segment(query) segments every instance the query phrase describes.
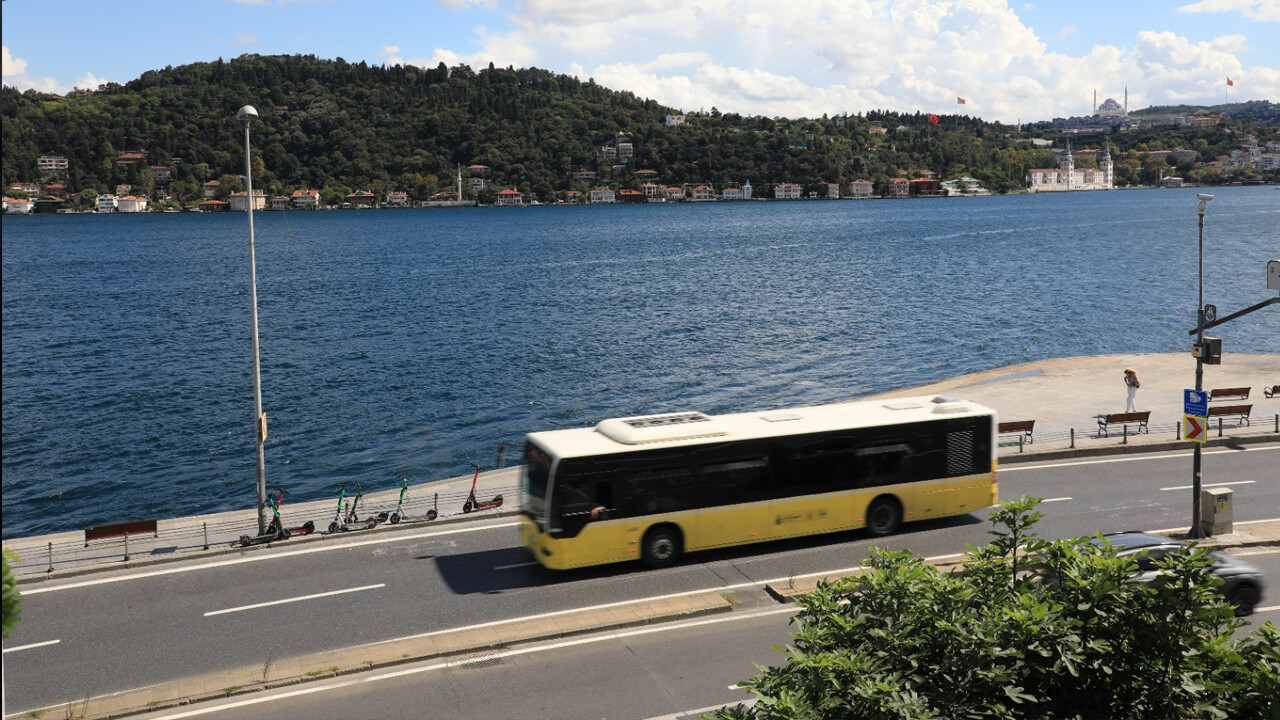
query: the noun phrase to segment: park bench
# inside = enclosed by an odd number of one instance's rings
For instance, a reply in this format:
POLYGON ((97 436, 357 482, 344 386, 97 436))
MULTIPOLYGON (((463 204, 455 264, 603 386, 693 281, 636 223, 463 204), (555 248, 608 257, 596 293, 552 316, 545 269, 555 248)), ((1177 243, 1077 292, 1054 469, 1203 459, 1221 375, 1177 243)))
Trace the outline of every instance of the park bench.
POLYGON ((1241 424, 1249 425, 1249 417, 1252 406, 1250 403, 1243 405, 1233 405, 1213 406, 1208 408, 1208 418, 1215 418, 1234 417, 1239 418, 1241 424))
POLYGON ((1020 421, 1002 422, 998 424, 998 432, 1001 434, 1022 434, 1028 443, 1034 443, 1033 436, 1034 420, 1027 420, 1025 421, 1020 421))
POLYGON ((1267 398, 1271 398, 1280 397, 1280 385, 1275 385, 1269 388, 1264 389, 1264 394, 1267 398))
POLYGON ((1210 401, 1215 401, 1229 399, 1245 400, 1249 397, 1250 387, 1241 387, 1239 388, 1224 388, 1214 389, 1210 391, 1210 401))
POLYGON ((91 527, 85 529, 85 547, 89 546, 89 541, 110 538, 151 533, 158 538, 158 520, 153 519, 118 523, 91 527))
POLYGON ((1145 431, 1149 432, 1148 424, 1150 411, 1135 412, 1113 413, 1099 416, 1097 420, 1100 434, 1104 436, 1108 436, 1108 426, 1118 424, 1125 426, 1137 423, 1139 432, 1145 431))

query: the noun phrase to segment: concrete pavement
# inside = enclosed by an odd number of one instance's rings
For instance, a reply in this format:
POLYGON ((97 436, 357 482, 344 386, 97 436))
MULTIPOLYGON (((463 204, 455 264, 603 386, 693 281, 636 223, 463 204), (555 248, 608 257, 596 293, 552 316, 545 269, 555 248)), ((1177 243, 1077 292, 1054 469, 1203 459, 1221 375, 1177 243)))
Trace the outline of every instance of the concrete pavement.
MULTIPOLYGON (((1035 420, 1031 443, 1004 437, 999 450, 1001 463, 1091 455, 1190 448, 1191 444, 1179 439, 1184 388, 1194 386, 1195 360, 1188 354, 1084 356, 1033 362, 861 398, 865 400, 927 394, 954 395, 995 408, 1003 421, 1035 420), (1139 409, 1152 411, 1148 433, 1099 435, 1095 416, 1124 411, 1125 393, 1122 370, 1127 367, 1137 368, 1142 384, 1137 396, 1139 409)), ((567 612, 453 632, 436 633, 315 656, 283 660, 270 667, 256 666, 85 701, 76 713, 89 718, 116 717, 169 706, 434 657, 466 663, 468 654, 512 644, 731 610, 734 599, 710 592, 657 600, 621 604, 589 612, 567 612)), ((236 541, 257 525, 253 509, 200 516, 158 520, 158 534, 120 538, 85 542, 83 530, 4 541, 4 548, 20 558, 10 565, 22 586, 88 573, 228 554, 267 552, 279 542, 242 549, 236 541)), ((1205 366, 1204 388, 1250 387, 1250 398, 1230 403, 1253 405, 1248 424, 1232 419, 1212 428, 1210 444, 1238 444, 1280 441, 1280 397, 1265 399, 1262 390, 1280 384, 1280 355, 1227 355, 1220 366, 1205 366)), ((515 513, 519 469, 508 468, 482 474, 475 494, 484 500, 502 493, 507 501, 501 509, 464 514, 460 511, 471 485, 471 475, 411 487, 406 512, 419 517, 435 506, 441 515, 435 521, 383 526, 355 533, 316 534, 283 541, 286 547, 427 527, 515 513)), ((1280 521, 1237 526, 1237 533, 1212 539, 1214 545, 1280 545, 1280 521)), ((334 501, 290 504, 287 498, 283 510, 286 527, 312 520, 320 530, 327 527, 334 514, 334 501)), ((364 515, 394 507, 399 488, 366 494, 364 515)), ((770 588, 777 598, 792 595, 817 581, 817 577, 786 588, 770 588)))

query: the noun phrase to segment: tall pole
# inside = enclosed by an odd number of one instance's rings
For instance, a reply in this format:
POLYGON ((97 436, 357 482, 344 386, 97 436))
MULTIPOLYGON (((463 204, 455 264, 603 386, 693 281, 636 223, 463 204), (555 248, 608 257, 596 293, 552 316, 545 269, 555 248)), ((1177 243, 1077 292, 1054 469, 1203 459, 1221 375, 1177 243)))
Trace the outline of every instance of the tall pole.
POLYGON ((250 122, 259 116, 254 107, 246 105, 238 110, 237 117, 244 121, 245 137, 246 194, 249 241, 253 367, 255 411, 254 425, 257 472, 257 498, 258 530, 260 535, 266 534, 267 526, 264 445, 266 433, 266 424, 263 409, 261 384, 256 282, 256 266, 253 219, 253 197, 250 150, 250 122))
MULTIPOLYGON (((1207 204, 1214 196, 1206 194, 1198 194, 1199 236, 1198 271, 1197 342, 1198 349, 1196 363, 1195 388, 1198 395, 1203 389, 1204 337, 1205 316, 1203 290, 1203 268, 1204 246, 1203 238, 1204 216, 1207 204)), ((1204 537, 1200 523, 1201 505, 1201 443, 1196 442, 1193 451, 1193 512, 1192 525, 1189 536, 1198 539, 1204 537)))

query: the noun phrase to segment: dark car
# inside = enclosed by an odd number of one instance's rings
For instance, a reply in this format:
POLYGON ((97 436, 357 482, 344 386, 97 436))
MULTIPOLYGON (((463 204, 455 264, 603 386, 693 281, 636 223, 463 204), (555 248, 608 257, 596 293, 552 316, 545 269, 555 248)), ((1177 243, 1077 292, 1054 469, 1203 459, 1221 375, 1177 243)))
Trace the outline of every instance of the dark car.
MULTIPOLYGON (((1211 555, 1213 562, 1211 573, 1224 581, 1218 589, 1229 603, 1235 606, 1237 615, 1250 615, 1262 598, 1263 582, 1261 569, 1241 559, 1215 550, 1211 555)), ((1096 537, 1089 541, 1100 546, 1104 539, 1110 542, 1120 557, 1142 554, 1145 550, 1145 555, 1137 559, 1139 573, 1132 581, 1148 583, 1158 581, 1160 573, 1157 563, 1172 553, 1183 551, 1189 547, 1187 543, 1167 537, 1143 532, 1123 532, 1103 535, 1101 539, 1096 537)))

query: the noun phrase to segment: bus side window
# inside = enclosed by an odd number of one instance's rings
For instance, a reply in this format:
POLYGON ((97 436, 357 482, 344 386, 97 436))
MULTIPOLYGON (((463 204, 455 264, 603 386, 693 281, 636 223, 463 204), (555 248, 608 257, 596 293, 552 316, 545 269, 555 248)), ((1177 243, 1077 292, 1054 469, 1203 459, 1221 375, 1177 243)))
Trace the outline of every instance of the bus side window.
POLYGON ((704 465, 700 468, 697 496, 694 501, 698 507, 713 507, 757 501, 766 498, 763 481, 767 474, 767 458, 756 457, 704 465))
POLYGON ((875 487, 911 481, 908 459, 910 455, 909 450, 904 444, 894 445, 868 447, 857 450, 857 467, 855 478, 855 487, 875 487))
POLYGON ((609 483, 588 478, 563 475, 557 481, 555 486, 556 502, 556 514, 559 519, 560 537, 575 537, 590 520, 592 511, 601 504, 598 491, 600 487, 608 487, 609 483))

